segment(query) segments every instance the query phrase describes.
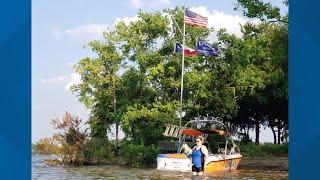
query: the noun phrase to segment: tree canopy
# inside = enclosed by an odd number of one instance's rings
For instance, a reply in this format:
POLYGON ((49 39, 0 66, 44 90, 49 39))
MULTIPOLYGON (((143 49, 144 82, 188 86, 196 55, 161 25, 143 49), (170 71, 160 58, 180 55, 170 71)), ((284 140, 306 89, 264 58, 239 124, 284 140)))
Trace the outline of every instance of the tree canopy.
MULTIPOLYGON (((183 10, 179 6, 174 9, 167 9, 155 12, 138 12, 138 20, 129 23, 121 22, 117 23, 114 29, 105 32, 103 41, 92 40, 87 46, 98 55, 94 58, 86 57, 80 60, 74 69, 80 74, 82 82, 78 85, 73 86, 72 90, 78 95, 80 101, 86 105, 91 111, 91 116, 89 121, 92 137, 106 138, 107 132, 112 124, 120 125, 125 133, 127 138, 138 144, 151 145, 164 138, 162 134, 165 123, 178 124, 179 121, 176 114, 179 108, 181 69, 181 54, 173 54, 174 42, 182 42, 182 36, 177 27, 173 24, 170 14, 175 18, 179 26, 183 26, 183 10)), ((249 22, 241 26, 242 37, 229 34, 224 29, 216 31, 218 39, 214 43, 220 48, 220 55, 213 57, 198 56, 185 58, 185 75, 183 101, 183 110, 187 112, 182 121, 198 115, 209 115, 223 117, 226 122, 230 122, 231 126, 239 132, 245 131, 248 136, 248 128, 255 127, 258 132, 261 124, 271 127, 275 135, 275 127, 278 127, 278 142, 280 136, 285 134, 288 124, 287 117, 288 87, 287 83, 288 75, 288 29, 287 16, 281 17, 278 8, 260 0, 253 1, 239 0, 236 9, 241 9, 248 18, 260 18, 260 23, 254 24, 249 22)), ((209 37, 214 29, 198 28, 191 26, 186 26, 186 45, 192 47, 195 43, 197 37, 213 42, 209 37)), ((256 140, 259 144, 259 133, 256 140)))

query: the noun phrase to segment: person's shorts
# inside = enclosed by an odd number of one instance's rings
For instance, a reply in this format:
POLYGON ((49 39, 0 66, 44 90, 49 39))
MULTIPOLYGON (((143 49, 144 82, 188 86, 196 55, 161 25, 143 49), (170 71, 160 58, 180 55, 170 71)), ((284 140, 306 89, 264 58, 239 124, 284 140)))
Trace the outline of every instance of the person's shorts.
POLYGON ((203 167, 196 167, 194 164, 192 167, 192 172, 199 172, 203 171, 203 167))

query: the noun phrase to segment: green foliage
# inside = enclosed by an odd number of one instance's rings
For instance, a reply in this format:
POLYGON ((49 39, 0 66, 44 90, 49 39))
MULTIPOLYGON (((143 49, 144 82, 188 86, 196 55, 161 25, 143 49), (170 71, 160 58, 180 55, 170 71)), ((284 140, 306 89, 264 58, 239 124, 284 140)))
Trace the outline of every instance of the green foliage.
POLYGON ((113 147, 111 143, 106 139, 101 139, 93 138, 88 140, 87 140, 84 145, 84 150, 83 152, 85 160, 86 163, 91 165, 94 164, 101 164, 110 161, 111 158, 113 158, 113 147))
MULTIPOLYGON (((238 10, 242 10, 244 15, 250 18, 258 18, 264 21, 272 19, 275 19, 279 21, 283 21, 283 19, 281 19, 280 10, 278 7, 274 6, 269 2, 266 2, 262 0, 238 0, 238 5, 233 9, 238 10)), ((286 1, 282 2, 286 5, 288 5, 288 1, 286 1)), ((284 21, 284 22, 288 23, 285 21, 284 21)))
POLYGON ((209 134, 211 135, 208 135, 207 139, 209 147, 212 153, 217 153, 219 148, 219 145, 220 147, 222 143, 224 147, 225 143, 226 140, 224 136, 222 136, 213 134, 209 134))
POLYGON ((269 144, 264 144, 266 145, 261 146, 262 150, 266 152, 267 154, 271 154, 277 156, 283 156, 283 155, 287 156, 288 152, 289 143, 288 145, 288 143, 280 144, 280 145, 278 144, 276 145, 268 143, 269 144))
POLYGON ((253 143, 250 143, 246 144, 241 144, 240 147, 241 152, 243 156, 248 157, 257 157, 276 156, 287 156, 288 152, 288 143, 280 144, 269 144, 269 143, 257 145, 253 143))
MULTIPOLYGON (((91 131, 90 137, 104 139, 112 124, 121 125, 126 135, 134 144, 142 144, 149 146, 163 139, 162 133, 166 123, 178 124, 176 113, 179 109, 181 69, 181 54, 171 54, 175 42, 181 42, 182 37, 177 27, 172 25, 168 12, 174 16, 178 24, 182 28, 183 20, 183 9, 179 7, 173 9, 166 9, 162 12, 139 12, 137 21, 128 23, 122 22, 117 23, 114 29, 104 33, 104 41, 91 41, 87 46, 98 56, 94 58, 88 57, 81 59, 74 69, 80 74, 82 82, 72 88, 79 98, 91 111, 89 123, 91 131)), ((218 40, 215 44, 220 47, 220 56, 212 57, 197 56, 192 58, 186 57, 185 62, 183 109, 186 113, 183 122, 195 116, 208 114, 223 117, 226 122, 230 122, 241 131, 254 127, 259 128, 260 124, 271 126, 277 126, 281 129, 287 128, 286 105, 288 99, 287 94, 288 37, 285 17, 280 17, 279 8, 267 3, 257 0, 253 1, 239 0, 238 9, 243 10, 245 15, 250 18, 258 17, 263 21, 259 24, 245 23, 242 27, 243 37, 228 34, 225 30, 218 30, 218 40), (275 124, 275 119, 280 119, 281 123, 275 124)), ((199 28, 191 26, 186 26, 186 45, 192 47, 195 43, 197 37, 207 40, 213 29, 199 28)))
POLYGON ((118 51, 114 37, 112 32, 103 34, 106 38, 106 42, 96 41, 91 41, 88 45, 92 51, 96 53, 98 57, 96 58, 91 58, 87 57, 82 59, 75 67, 76 72, 80 74, 82 79, 82 83, 72 87, 72 90, 77 93, 81 102, 83 102, 86 106, 92 110, 92 115, 89 122, 92 132, 91 136, 98 138, 105 138, 111 124, 115 123, 119 123, 118 117, 115 113, 117 88, 119 83, 119 79, 116 73, 120 68, 122 58, 118 51))
MULTIPOLYGON (((174 43, 182 43, 182 37, 177 27, 172 25, 168 12, 174 16, 179 26, 183 26, 183 10, 180 6, 174 9, 166 9, 161 12, 139 12, 137 21, 128 23, 122 22, 117 23, 114 29, 104 32, 104 41, 93 40, 86 46, 97 56, 82 58, 75 67, 75 71, 81 75, 81 83, 72 87, 72 91, 76 93, 79 99, 91 112, 90 118, 87 122, 90 127, 90 139, 87 138, 88 134, 80 128, 81 120, 66 112, 61 122, 59 119, 54 120, 55 127, 61 131, 52 142, 48 139, 34 145, 35 150, 46 154, 58 151, 66 163, 77 164, 95 164, 110 163, 114 158, 113 153, 117 154, 117 139, 113 145, 106 137, 111 125, 121 125, 128 141, 122 141, 120 148, 120 159, 129 165, 137 167, 154 164, 158 151, 156 147, 159 141, 164 139, 163 134, 165 124, 178 124, 176 113, 180 107, 181 54, 172 54, 174 43)), ((210 115, 223 117, 225 122, 229 122, 229 128, 233 127, 246 143, 239 146, 244 156, 258 156, 281 155, 288 154, 288 144, 275 145, 265 144, 259 146, 251 143, 249 135, 249 130, 255 127, 258 136, 260 125, 271 127, 276 141, 276 132, 274 128, 278 130, 278 143, 288 135, 288 37, 288 15, 281 17, 279 9, 270 3, 259 0, 239 0, 236 9, 243 11, 244 15, 250 18, 258 18, 262 21, 258 24, 247 23, 241 26, 242 38, 229 34, 223 29, 217 32, 218 41, 214 43, 219 47, 220 55, 213 57, 198 56, 185 58, 185 66, 183 104, 183 110, 187 112, 182 124, 194 116, 203 115, 210 115)), ((199 28, 191 26, 186 26, 186 45, 190 47, 194 46, 197 36, 210 42, 208 38, 213 29, 199 28)), ((209 136, 210 142, 225 141, 214 136, 209 136)), ((209 144, 213 150, 217 150, 218 143, 209 144)))
POLYGON ((124 142, 121 145, 120 153, 122 158, 123 158, 127 165, 129 165, 135 167, 147 166, 155 163, 156 161, 157 154, 159 153, 157 149, 153 146, 148 146, 131 144, 130 142, 124 142))
MULTIPOLYGON (((239 38, 233 35, 229 35, 225 30, 218 31, 218 38, 222 45, 222 50, 225 56, 222 58, 228 62, 233 70, 231 85, 235 88, 237 103, 239 107, 239 111, 236 116, 232 117, 231 121, 242 130, 246 128, 256 127, 256 132, 259 132, 259 126, 263 124, 273 128, 278 118, 282 122, 277 125, 280 129, 287 129, 288 121, 287 122, 288 86, 288 28, 286 23, 279 22, 275 23, 263 22, 257 25, 247 23, 242 26, 243 37, 239 38)), ((249 8, 246 3, 254 3, 254 1, 240 1, 244 8, 249 8)), ((255 143, 259 143, 258 137, 255 143)))
POLYGON ((52 139, 53 139, 56 144, 59 144, 60 148, 59 149, 61 155, 64 162, 77 165, 82 165, 84 162, 83 152, 84 148, 84 143, 88 134, 87 134, 86 130, 81 130, 81 126, 82 120, 77 117, 73 116, 70 113, 66 112, 65 113, 61 120, 58 118, 52 120, 53 127, 61 131, 59 133, 54 135, 52 139))
POLYGON ((57 155, 60 154, 60 148, 61 148, 57 143, 54 138, 45 138, 41 139, 37 142, 33 144, 32 145, 32 154, 50 155, 55 154, 57 155))
POLYGON ((123 122, 123 130, 125 131, 128 138, 132 139, 133 142, 137 144, 154 145, 160 140, 163 139, 163 135, 162 135, 165 123, 174 123, 175 117, 175 113, 173 110, 176 106, 170 103, 166 104, 162 104, 158 103, 159 104, 153 104, 153 108, 149 109, 145 107, 136 105, 134 106, 130 106, 125 114, 124 113, 122 124, 123 122))
POLYGON ((77 117, 73 116, 66 111, 62 119, 57 118, 52 120, 52 125, 60 131, 51 138, 46 138, 41 140, 33 145, 33 149, 35 153, 46 154, 56 154, 61 156, 62 161, 58 160, 49 160, 48 163, 53 164, 59 164, 84 165, 103 164, 110 163, 110 159, 112 159, 114 150, 113 148, 113 144, 105 138, 93 138, 87 139, 88 135, 86 131, 81 129, 82 124, 82 120, 77 117))

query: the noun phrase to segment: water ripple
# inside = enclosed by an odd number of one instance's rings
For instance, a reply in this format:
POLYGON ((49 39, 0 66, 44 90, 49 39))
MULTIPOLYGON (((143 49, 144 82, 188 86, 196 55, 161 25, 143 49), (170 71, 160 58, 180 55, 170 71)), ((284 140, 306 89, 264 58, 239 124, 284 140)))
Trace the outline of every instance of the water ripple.
MULTIPOLYGON (((144 179, 148 180, 165 179, 179 180, 180 179, 199 179, 199 177, 193 177, 191 173, 187 172, 159 171, 155 169, 149 168, 145 169, 133 168, 117 166, 79 166, 75 167, 67 166, 55 167, 46 165, 44 162, 45 158, 51 158, 47 156, 32 156, 32 179, 38 180, 42 179, 47 180, 53 179, 66 180, 76 180, 83 179, 87 180, 106 179, 144 179)), ((237 170, 235 171, 219 173, 207 175, 209 174, 204 175, 201 179, 241 179, 245 180, 258 179, 288 179, 288 172, 286 171, 253 170, 237 170)))

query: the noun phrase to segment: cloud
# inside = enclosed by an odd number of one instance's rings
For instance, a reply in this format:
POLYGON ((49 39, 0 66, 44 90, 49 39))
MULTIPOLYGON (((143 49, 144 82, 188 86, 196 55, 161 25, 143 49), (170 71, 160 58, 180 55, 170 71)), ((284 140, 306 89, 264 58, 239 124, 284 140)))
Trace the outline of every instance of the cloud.
POLYGON ((72 62, 67 62, 66 61, 65 66, 69 68, 74 68, 72 67, 76 64, 72 62))
POLYGON ((154 8, 163 6, 168 5, 170 4, 170 0, 155 0, 151 1, 143 0, 131 0, 130 3, 132 7, 137 8, 154 8))
POLYGON ((56 84, 61 84, 59 83, 65 84, 65 90, 69 91, 70 89, 73 85, 77 85, 81 83, 81 75, 77 73, 72 73, 69 75, 62 75, 49 78, 42 78, 40 79, 41 83, 45 85, 56 84))
POLYGON ((80 26, 74 28, 68 29, 63 31, 63 34, 67 36, 78 38, 97 38, 102 37, 103 32, 109 30, 107 29, 111 27, 110 26, 106 24, 90 24, 86 25, 80 26))
POLYGON ((114 25, 121 21, 123 21, 127 26, 130 22, 134 22, 139 19, 137 15, 136 15, 132 17, 116 18, 115 22, 111 25, 105 24, 90 24, 78 26, 69 29, 63 30, 62 30, 58 28, 53 28, 51 32, 52 37, 56 40, 60 40, 64 37, 71 37, 71 38, 88 40, 97 39, 101 39, 103 36, 103 32, 114 29, 114 25))
POLYGON ((81 75, 77 73, 74 73, 70 74, 69 78, 69 82, 67 84, 66 83, 65 90, 70 91, 70 89, 73 85, 77 85, 81 83, 81 75))
POLYGON ((79 26, 64 30, 58 29, 60 28, 53 28, 51 32, 52 37, 56 40, 60 40, 65 37, 69 37, 79 39, 89 40, 96 39, 101 39, 103 36, 103 32, 107 31, 112 28, 114 27, 106 24, 89 24, 87 25, 83 25, 79 26))
POLYGON ((59 28, 53 28, 51 32, 51 33, 55 40, 60 40, 63 35, 63 34, 59 28))
MULTIPOLYGON (((216 37, 216 33, 218 30, 223 28, 227 30, 228 33, 233 34, 239 37, 242 35, 240 28, 240 24, 244 24, 249 21, 255 24, 259 23, 259 20, 255 19, 247 19, 241 16, 237 15, 227 14, 222 11, 213 10, 209 11, 205 6, 201 6, 197 7, 192 7, 189 9, 201 15, 208 17, 208 28, 214 27, 215 31, 212 36, 216 37)), ((106 24, 91 24, 83 25, 64 30, 60 30, 59 28, 54 28, 51 33, 54 39, 58 40, 64 37, 70 37, 80 39, 90 40, 95 39, 101 39, 104 32, 113 29, 116 24, 122 21, 127 25, 131 22, 135 22, 139 20, 138 16, 136 15, 130 17, 116 18, 114 23, 110 25, 106 24)), ((132 6, 137 7, 150 7, 162 4, 162 5, 166 4, 170 4, 170 0, 159 0, 155 1, 137 0, 131 0, 132 6)), ((170 24, 173 23, 169 20, 170 24)), ((162 14, 165 16, 166 14, 162 14)))
POLYGON ((134 7, 136 8, 140 8, 142 5, 142 4, 141 0, 131 0, 130 4, 134 7))
POLYGON ((242 36, 240 25, 240 24, 242 25, 246 23, 247 22, 244 18, 237 15, 231 15, 225 14, 222 12, 217 11, 215 10, 209 17, 208 21, 208 25, 210 28, 212 27, 217 31, 221 29, 226 29, 226 30, 228 33, 233 34, 239 37, 242 36))
POLYGON ((59 40, 65 37, 70 37, 80 39, 86 39, 84 40, 90 39, 88 40, 95 39, 101 39, 103 36, 103 32, 109 30, 107 29, 112 28, 112 26, 105 24, 89 24, 87 25, 83 25, 68 29, 64 30, 62 30, 58 28, 53 28, 51 32, 52 37, 56 40, 59 40))
POLYGON ((57 77, 45 78, 41 78, 40 80, 42 84, 53 84, 63 82, 67 80, 68 78, 68 76, 55 76, 57 77))
POLYGON ((138 16, 137 15, 132 17, 117 18, 116 17, 115 24, 116 24, 122 21, 127 25, 131 22, 135 22, 139 20, 138 16))
MULTIPOLYGON (((198 7, 194 7, 190 8, 190 10, 203 16, 209 17, 208 18, 208 27, 210 28, 214 28, 216 32, 217 31, 224 28, 226 29, 228 33, 233 34, 239 37, 242 35, 240 28, 240 24, 244 24, 249 21, 243 17, 236 15, 225 14, 224 12, 220 11, 214 10, 210 13, 208 9, 206 7, 200 6, 198 7)), ((252 20, 253 23, 257 23, 257 20, 252 20)))

